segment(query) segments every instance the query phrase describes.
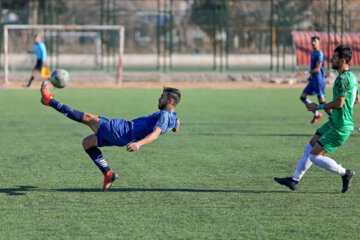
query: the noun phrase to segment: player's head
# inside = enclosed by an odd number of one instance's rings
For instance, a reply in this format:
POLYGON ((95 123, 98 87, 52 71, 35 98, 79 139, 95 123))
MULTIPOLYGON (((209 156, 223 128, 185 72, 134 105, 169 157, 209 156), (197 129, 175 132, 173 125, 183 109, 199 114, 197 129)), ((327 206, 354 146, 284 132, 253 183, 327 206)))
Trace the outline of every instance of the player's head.
POLYGON ((333 54, 331 61, 332 64, 332 68, 336 70, 340 68, 342 66, 346 64, 346 65, 351 61, 352 55, 352 51, 350 47, 341 45, 337 47, 336 47, 333 54))
POLYGON ((181 95, 180 91, 176 88, 166 87, 164 87, 163 92, 160 98, 159 99, 158 109, 163 110, 168 106, 166 105, 170 104, 175 107, 180 101, 181 99, 181 95))
POLYGON ((36 43, 40 42, 40 37, 37 33, 35 36, 34 34, 34 43, 36 43))
POLYGON ((312 46, 314 50, 318 50, 320 46, 320 37, 316 35, 311 38, 312 46))

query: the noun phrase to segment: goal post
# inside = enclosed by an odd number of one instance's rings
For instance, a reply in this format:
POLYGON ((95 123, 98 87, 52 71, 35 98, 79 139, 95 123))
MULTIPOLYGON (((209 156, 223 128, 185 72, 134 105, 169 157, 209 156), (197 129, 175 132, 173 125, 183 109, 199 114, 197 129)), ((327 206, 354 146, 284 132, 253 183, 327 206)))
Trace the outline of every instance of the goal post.
MULTIPOLYGON (((124 41, 125 34, 125 30, 124 26, 118 25, 17 25, 9 24, 3 26, 4 50, 4 83, 7 84, 9 83, 9 47, 13 44, 17 44, 9 40, 9 31, 13 30, 42 32, 45 31, 52 31, 55 33, 50 36, 56 35, 57 32, 66 31, 87 31, 98 32, 105 33, 103 32, 113 31, 117 32, 116 37, 112 37, 115 35, 108 35, 114 39, 108 39, 107 42, 119 40, 113 44, 116 45, 116 53, 114 53, 114 57, 117 61, 116 68, 116 83, 121 84, 123 80, 123 61, 124 49, 125 39, 124 41)), ((99 41, 96 41, 95 45, 99 46, 99 41)), ((27 41, 33 41, 33 39, 27 38, 27 41)), ((92 34, 85 34, 85 36, 92 36, 92 34)), ((99 50, 97 49, 95 54, 99 54, 98 52, 99 50)), ((109 59, 109 54, 105 57, 109 59)), ((105 54, 110 52, 103 51, 105 54)), ((76 36, 80 34, 78 34, 71 34, 76 36)), ((102 46, 100 46, 101 51, 102 51, 102 46)), ((16 33, 14 37, 17 37, 16 33)), ((67 63, 70 65, 73 63, 67 63)), ((47 50, 49 53, 49 48, 47 50)))

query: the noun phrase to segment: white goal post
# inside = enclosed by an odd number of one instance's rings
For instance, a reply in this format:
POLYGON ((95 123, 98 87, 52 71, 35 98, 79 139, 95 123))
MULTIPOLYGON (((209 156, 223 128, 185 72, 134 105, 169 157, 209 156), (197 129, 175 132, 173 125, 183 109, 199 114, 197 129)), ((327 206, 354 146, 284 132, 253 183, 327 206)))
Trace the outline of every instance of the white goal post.
POLYGON ((118 31, 119 41, 118 60, 117 73, 116 80, 118 84, 121 84, 123 80, 123 62, 124 46, 125 42, 124 40, 125 34, 125 30, 124 26, 118 25, 21 25, 9 24, 4 26, 3 30, 4 44, 4 83, 9 84, 9 30, 36 30, 40 31, 49 30, 57 30, 74 31, 79 30, 77 31, 86 30, 100 31, 113 30, 118 31))

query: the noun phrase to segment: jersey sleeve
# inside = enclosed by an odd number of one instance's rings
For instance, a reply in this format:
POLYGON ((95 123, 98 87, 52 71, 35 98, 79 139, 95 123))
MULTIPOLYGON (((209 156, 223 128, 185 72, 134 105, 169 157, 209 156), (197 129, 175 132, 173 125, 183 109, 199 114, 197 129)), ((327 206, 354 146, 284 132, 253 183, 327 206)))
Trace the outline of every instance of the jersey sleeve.
POLYGON ((162 111, 161 110, 160 115, 157 122, 156 121, 155 127, 159 127, 163 133, 167 132, 167 131, 169 127, 170 116, 168 112, 166 111, 162 111))
POLYGON ((317 59, 317 63, 321 62, 322 63, 324 59, 324 55, 320 50, 320 52, 317 59))
POLYGON ((349 89, 350 85, 349 79, 347 78, 340 78, 336 81, 335 82, 335 94, 336 96, 345 97, 346 94, 349 89))

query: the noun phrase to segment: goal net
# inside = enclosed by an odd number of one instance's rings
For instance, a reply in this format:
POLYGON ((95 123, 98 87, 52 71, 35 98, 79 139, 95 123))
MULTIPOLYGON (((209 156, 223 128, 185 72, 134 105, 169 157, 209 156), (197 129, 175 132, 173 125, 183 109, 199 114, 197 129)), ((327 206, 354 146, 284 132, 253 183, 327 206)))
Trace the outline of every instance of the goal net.
MULTIPOLYGON (((6 85, 10 82, 28 81, 30 74, 36 63, 36 55, 27 53, 33 49, 33 40, 35 35, 40 36, 41 41, 45 43, 47 51, 46 67, 52 71, 61 68, 68 70, 70 73, 72 81, 83 82, 112 82, 121 84, 123 79, 123 69, 122 69, 124 46, 124 27, 119 25, 4 25, 4 81, 6 85)), ((37 74, 37 78, 40 78, 40 74, 37 74)))

